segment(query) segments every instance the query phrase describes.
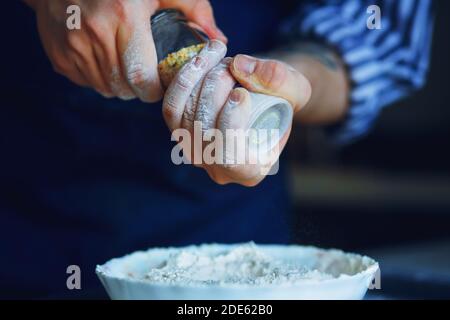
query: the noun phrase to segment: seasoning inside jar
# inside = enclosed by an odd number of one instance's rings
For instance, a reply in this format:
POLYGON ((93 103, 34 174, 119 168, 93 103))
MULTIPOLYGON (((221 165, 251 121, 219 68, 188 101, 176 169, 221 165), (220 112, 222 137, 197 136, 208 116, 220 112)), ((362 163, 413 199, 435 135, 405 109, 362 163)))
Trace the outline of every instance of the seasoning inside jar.
POLYGON ((182 12, 174 9, 160 10, 152 17, 151 26, 158 59, 158 69, 163 86, 167 88, 173 78, 183 65, 199 53, 208 40, 208 37, 201 31, 189 24, 182 12))
POLYGON ((185 63, 197 55, 203 48, 206 44, 198 44, 183 48, 173 53, 170 53, 166 58, 159 62, 158 67, 159 74, 164 87, 168 87, 168 86, 176 74, 181 68, 185 63))

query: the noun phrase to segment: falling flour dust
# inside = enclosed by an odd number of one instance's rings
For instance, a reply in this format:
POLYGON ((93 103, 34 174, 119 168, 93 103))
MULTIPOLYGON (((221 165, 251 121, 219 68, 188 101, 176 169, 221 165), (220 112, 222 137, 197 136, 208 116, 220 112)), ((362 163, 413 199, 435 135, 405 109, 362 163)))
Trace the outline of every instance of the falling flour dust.
POLYGON ((220 284, 255 285, 255 286, 292 284, 300 281, 309 280, 323 280, 333 278, 332 275, 315 270, 310 270, 298 265, 290 264, 276 260, 263 252, 253 243, 247 243, 221 252, 212 254, 201 250, 188 250, 180 249, 171 253, 167 259, 144 275, 144 280, 150 281, 154 283, 160 283, 182 285, 205 285, 220 284))

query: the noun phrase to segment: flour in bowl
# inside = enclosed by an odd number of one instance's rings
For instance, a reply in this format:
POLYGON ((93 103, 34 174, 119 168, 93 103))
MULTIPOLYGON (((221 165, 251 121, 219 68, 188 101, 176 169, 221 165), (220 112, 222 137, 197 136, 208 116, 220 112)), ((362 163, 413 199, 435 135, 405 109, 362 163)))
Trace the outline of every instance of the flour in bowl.
POLYGON ((176 285, 201 285, 222 284, 255 285, 254 286, 291 284, 307 280, 322 280, 334 278, 331 274, 324 273, 317 270, 310 270, 299 265, 291 264, 281 261, 276 260, 260 250, 254 243, 247 243, 224 251, 212 254, 201 250, 187 249, 180 249, 171 253, 167 259, 144 275, 144 279, 156 283, 160 283, 176 285))

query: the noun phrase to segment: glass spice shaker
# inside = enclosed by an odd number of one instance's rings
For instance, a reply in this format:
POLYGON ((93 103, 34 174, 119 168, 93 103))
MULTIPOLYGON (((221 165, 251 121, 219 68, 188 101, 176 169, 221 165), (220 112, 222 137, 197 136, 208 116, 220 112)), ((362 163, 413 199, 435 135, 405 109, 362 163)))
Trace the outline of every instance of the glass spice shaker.
POLYGON ((157 12, 151 19, 151 25, 158 61, 158 67, 163 86, 167 88, 174 76, 184 64, 196 55, 204 46, 208 40, 207 36, 199 30, 190 26, 183 13, 174 9, 165 9, 157 12))
MULTIPOLYGON (((182 12, 174 9, 166 9, 158 12, 151 18, 151 26, 157 54, 159 72, 163 85, 167 87, 174 76, 182 66, 197 54, 204 46, 209 39, 203 32, 190 25, 182 12)), ((267 152, 276 146, 287 131, 292 123, 293 115, 293 109, 289 102, 282 98, 250 92, 252 107, 250 120, 246 129, 256 129, 250 131, 249 138, 249 148, 255 148, 260 152, 265 150, 267 152), (264 134, 258 134, 261 129, 265 129, 264 134)))

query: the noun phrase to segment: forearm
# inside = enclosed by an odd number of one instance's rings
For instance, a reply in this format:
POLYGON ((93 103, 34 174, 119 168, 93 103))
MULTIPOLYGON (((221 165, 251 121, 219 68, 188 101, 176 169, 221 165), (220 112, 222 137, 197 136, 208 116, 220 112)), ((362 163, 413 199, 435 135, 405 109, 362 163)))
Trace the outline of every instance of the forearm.
POLYGON ((292 46, 287 49, 282 50, 270 55, 287 63, 305 76, 310 82, 312 89, 311 99, 306 106, 296 113, 295 119, 301 123, 316 124, 329 124, 334 123, 342 119, 346 114, 349 102, 349 94, 350 86, 345 68, 337 55, 327 48, 319 45, 305 43, 292 46))

